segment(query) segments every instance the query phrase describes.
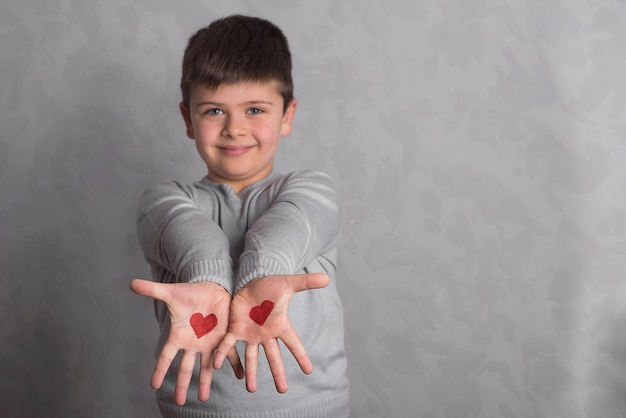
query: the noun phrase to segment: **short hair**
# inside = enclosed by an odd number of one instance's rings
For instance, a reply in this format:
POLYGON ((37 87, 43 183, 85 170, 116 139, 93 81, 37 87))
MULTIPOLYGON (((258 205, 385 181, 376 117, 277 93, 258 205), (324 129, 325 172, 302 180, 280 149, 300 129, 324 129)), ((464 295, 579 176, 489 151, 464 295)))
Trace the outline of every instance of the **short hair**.
POLYGON ((232 15, 217 20, 197 32, 190 38, 183 57, 181 84, 182 99, 185 105, 189 106, 191 90, 194 85, 205 85, 211 88, 216 88, 223 84, 234 84, 240 82, 277 82, 278 89, 284 101, 284 110, 293 98, 292 63, 287 39, 281 30, 274 24, 261 18, 239 15, 232 15))

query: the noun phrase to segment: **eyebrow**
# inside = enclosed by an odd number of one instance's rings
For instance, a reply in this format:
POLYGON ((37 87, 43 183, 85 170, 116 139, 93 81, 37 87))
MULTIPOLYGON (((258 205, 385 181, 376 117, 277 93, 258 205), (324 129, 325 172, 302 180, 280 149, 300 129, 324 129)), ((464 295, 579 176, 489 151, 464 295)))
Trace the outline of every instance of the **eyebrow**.
MULTIPOLYGON (((275 106, 275 103, 273 102, 262 100, 250 100, 252 101, 247 101, 242 103, 242 105, 247 106, 258 105, 262 104, 264 105, 275 106)), ((206 101, 198 103, 196 107, 209 106, 224 107, 225 105, 226 104, 222 103, 211 101, 206 101)))

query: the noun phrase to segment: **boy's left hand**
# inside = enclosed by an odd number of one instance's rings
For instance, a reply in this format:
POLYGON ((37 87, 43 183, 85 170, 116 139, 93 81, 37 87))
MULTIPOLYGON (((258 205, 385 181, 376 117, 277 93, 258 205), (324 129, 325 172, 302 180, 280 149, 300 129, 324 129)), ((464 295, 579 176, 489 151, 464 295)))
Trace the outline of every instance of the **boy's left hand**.
POLYGON ((301 342, 288 317, 288 305, 291 298, 295 293, 305 290, 322 288, 328 285, 330 279, 324 274, 304 274, 300 275, 268 276, 255 279, 250 282, 234 296, 231 305, 229 329, 218 347, 214 359, 214 368, 220 368, 227 355, 238 340, 246 341, 245 356, 245 364, 246 386, 248 391, 255 392, 257 387, 256 379, 259 349, 259 343, 263 346, 274 380, 277 391, 283 393, 287 391, 288 386, 278 339, 282 341, 290 351, 304 373, 309 374, 313 371, 313 366, 301 342))

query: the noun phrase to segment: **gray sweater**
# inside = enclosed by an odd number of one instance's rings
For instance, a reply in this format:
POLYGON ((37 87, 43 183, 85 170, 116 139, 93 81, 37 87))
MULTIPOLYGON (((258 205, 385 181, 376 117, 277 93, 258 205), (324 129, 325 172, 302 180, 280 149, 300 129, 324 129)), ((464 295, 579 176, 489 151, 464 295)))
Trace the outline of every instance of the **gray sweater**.
MULTIPOLYGON (((315 368, 311 375, 304 375, 290 353, 281 343, 289 389, 286 394, 278 394, 268 364, 260 357, 259 362, 257 393, 248 393, 243 382, 236 379, 231 368, 226 366, 214 372, 210 400, 204 403, 197 400, 198 371, 196 366, 186 404, 180 408, 173 401, 178 359, 173 363, 156 398, 164 417, 242 418, 321 417, 339 418, 348 416, 348 393, 342 305, 336 288, 336 256, 340 230, 340 216, 332 180, 322 172, 302 171, 284 175, 273 174, 236 194, 229 185, 213 183, 206 178, 191 185, 169 182, 149 188, 142 197, 137 217, 139 243, 152 270, 154 280, 162 282, 185 282, 210 281, 218 283, 232 293, 239 290, 254 278, 277 274, 326 273, 332 279, 327 288, 300 292, 292 297, 289 307, 289 317, 315 368)), ((155 351, 159 353, 169 333, 169 315, 164 303, 156 302, 155 308, 161 335, 155 351)), ((243 347, 241 341, 237 346, 241 356, 243 347)))

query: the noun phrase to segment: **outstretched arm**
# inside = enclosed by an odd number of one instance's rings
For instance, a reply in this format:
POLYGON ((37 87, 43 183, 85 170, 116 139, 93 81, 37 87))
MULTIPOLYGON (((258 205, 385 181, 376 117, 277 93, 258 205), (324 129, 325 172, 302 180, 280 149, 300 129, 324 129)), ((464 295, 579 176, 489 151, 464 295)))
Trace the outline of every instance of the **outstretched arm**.
MULTIPOLYGON (((231 305, 231 320, 228 333, 218 350, 215 365, 220 366, 226 349, 238 339, 245 341, 246 385, 249 391, 257 390, 256 376, 258 360, 258 344, 262 344, 272 372, 277 390, 281 392, 287 391, 287 381, 277 339, 284 342, 305 373, 312 372, 312 365, 296 331, 287 317, 288 302, 296 292, 323 287, 329 283, 329 277, 324 274, 296 275, 317 258, 322 258, 336 248, 340 235, 340 214, 332 181, 325 173, 305 171, 291 174, 284 179, 270 208, 261 215, 246 234, 244 251, 239 260, 239 272, 236 283, 236 292, 231 305), (255 313, 265 313, 269 308, 269 302, 274 306, 265 324, 258 324, 251 320, 255 313)), ((312 271, 307 268, 307 273, 325 273, 334 274, 334 263, 328 262, 323 270, 312 271)))
POLYGON ((325 254, 336 246, 340 237, 340 211, 332 179, 324 173, 315 171, 303 171, 290 174, 284 179, 270 208, 260 216, 246 234, 244 251, 239 259, 239 270, 235 282, 235 292, 241 289, 254 278, 272 275, 294 274, 299 272, 313 260, 325 254))
POLYGON ((145 191, 140 201, 137 222, 137 231, 140 246, 147 260, 151 265, 160 267, 173 275, 177 282, 211 281, 220 285, 231 293, 233 289, 232 270, 228 239, 222 230, 207 213, 197 207, 195 202, 192 189, 175 182, 170 182, 153 186, 145 191))
MULTIPOLYGON (((208 400, 212 375, 212 357, 214 351, 227 329, 233 284, 228 238, 209 215, 197 207, 193 198, 193 189, 171 182, 152 187, 145 192, 140 201, 137 224, 139 242, 147 261, 153 267, 154 280, 173 284, 156 283, 140 280, 132 281, 131 288, 137 293, 164 302, 168 308, 171 321, 170 333, 157 361, 151 382, 154 388, 160 387, 167 371, 178 352, 183 351, 177 377, 175 399, 178 404, 184 404, 196 357, 200 356, 200 380, 198 399, 208 400)), ((235 349, 228 355, 237 376, 242 376, 243 370, 235 349)))

